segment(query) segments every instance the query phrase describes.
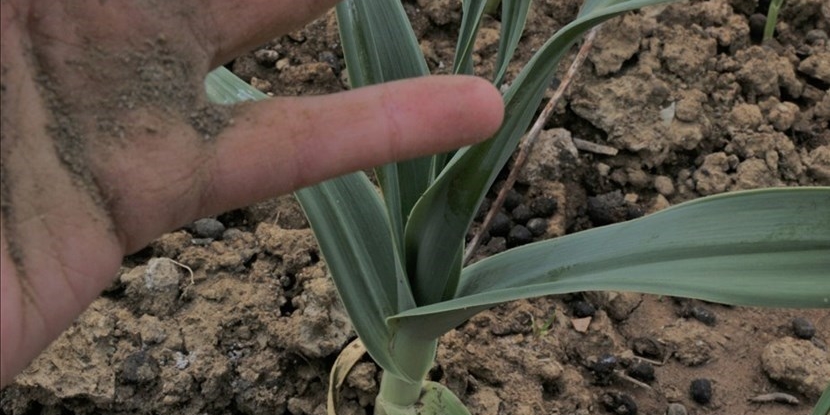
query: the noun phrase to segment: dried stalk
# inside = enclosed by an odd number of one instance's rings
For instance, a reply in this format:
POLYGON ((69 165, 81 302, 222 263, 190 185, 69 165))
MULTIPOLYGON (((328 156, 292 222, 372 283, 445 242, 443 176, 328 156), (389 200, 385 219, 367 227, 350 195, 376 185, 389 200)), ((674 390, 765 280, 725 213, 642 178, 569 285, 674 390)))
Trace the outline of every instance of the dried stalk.
POLYGON ((601 24, 594 27, 585 37, 584 42, 555 92, 542 111, 525 137, 520 147, 519 152, 510 173, 487 214, 481 226, 470 242, 466 250, 463 261, 465 265, 469 263, 481 242, 482 236, 489 228, 493 219, 503 204, 507 193, 514 185, 519 173, 526 162, 528 156, 544 126, 572 80, 585 61, 598 32, 602 25, 601 24))

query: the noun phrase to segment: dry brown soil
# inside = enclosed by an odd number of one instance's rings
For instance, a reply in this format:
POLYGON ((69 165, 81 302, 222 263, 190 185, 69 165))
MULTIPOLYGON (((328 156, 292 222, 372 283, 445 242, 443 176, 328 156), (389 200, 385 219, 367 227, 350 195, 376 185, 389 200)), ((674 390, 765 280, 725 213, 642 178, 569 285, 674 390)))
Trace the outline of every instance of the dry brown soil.
MULTIPOLYGON (((711 0, 651 9, 615 19, 604 27, 586 64, 543 135, 505 210, 508 228, 527 222, 519 207, 544 198, 556 201, 556 209, 537 216, 537 240, 643 215, 689 199, 732 190, 772 186, 830 185, 830 41, 830 4, 824 0, 788 0, 781 14, 775 41, 762 46, 759 35, 766 3, 755 0, 711 0), (568 148, 568 136, 618 149, 615 156, 568 148)), ((293 198, 284 196, 164 235, 125 262, 113 284, 68 331, 1 395, 0 406, 6 414, 222 414, 279 415, 324 414, 328 371, 339 351, 354 337, 303 215, 293 198)), ((626 413, 625 402, 634 401, 640 414, 664 414, 672 403, 682 404, 688 414, 805 415, 830 379, 830 313, 826 310, 774 310, 734 307, 632 293, 587 293, 514 302, 483 313, 442 338, 432 378, 448 385, 477 415, 626 413), (700 405, 689 394, 693 379, 711 380, 712 402, 700 405), (645 362, 655 375, 643 387, 622 375, 645 362), (787 392, 801 403, 753 402, 748 399, 772 392, 787 392), (792 322, 800 316, 816 329, 811 339, 799 338, 792 322), (579 318, 588 303, 596 309, 593 317, 579 318)), ((329 93, 345 89, 345 72, 332 14, 233 62, 232 70, 265 92, 281 95, 329 93)), ((460 1, 405 1, 432 71, 445 74, 451 66, 460 1)), ((525 62, 550 34, 574 16, 579 3, 573 0, 535 1, 516 63, 525 62)), ((343 392, 340 414, 370 414, 380 370, 367 359, 356 365, 343 392)), ((481 75, 490 77, 497 47, 498 18, 486 18, 475 57, 481 75)), ((494 230, 478 257, 503 250, 514 241, 494 230)))

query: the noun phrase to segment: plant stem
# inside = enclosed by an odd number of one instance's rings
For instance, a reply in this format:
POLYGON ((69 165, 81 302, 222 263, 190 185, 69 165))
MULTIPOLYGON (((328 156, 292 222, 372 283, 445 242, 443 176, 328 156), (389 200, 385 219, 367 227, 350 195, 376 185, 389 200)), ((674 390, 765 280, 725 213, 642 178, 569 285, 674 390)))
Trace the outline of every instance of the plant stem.
POLYGON ((433 365, 437 348, 437 339, 425 339, 405 330, 401 330, 395 335, 392 346, 393 356, 403 372, 414 381, 401 378, 385 370, 382 375, 380 389, 376 401, 376 415, 395 415, 407 413, 414 408, 418 402, 422 392, 423 382, 433 365))
MULTIPOLYGON (((378 401, 384 401, 385 403, 400 407, 408 407, 417 403, 421 393, 423 382, 419 381, 414 383, 400 378, 388 372, 383 372, 381 379, 381 383, 378 397, 378 401)), ((382 408, 386 405, 377 404, 377 409, 382 408)), ((379 415, 385 414, 383 411, 377 411, 379 415)))
POLYGON ((602 23, 592 28, 585 38, 584 42, 559 86, 542 111, 522 143, 512 169, 478 231, 469 244, 464 255, 463 264, 468 265, 480 243, 483 233, 488 230, 489 226, 501 207, 508 191, 514 184, 537 138, 548 119, 578 70, 584 62, 602 23))

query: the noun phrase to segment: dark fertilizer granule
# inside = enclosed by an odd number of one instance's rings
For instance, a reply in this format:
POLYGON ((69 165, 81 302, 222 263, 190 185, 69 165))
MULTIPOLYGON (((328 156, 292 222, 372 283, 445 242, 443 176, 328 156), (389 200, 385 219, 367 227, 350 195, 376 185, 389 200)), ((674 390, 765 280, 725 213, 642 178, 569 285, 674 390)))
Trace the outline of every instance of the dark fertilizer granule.
POLYGON ((712 385, 710 380, 705 378, 700 378, 692 381, 690 387, 690 395, 694 401, 700 404, 705 405, 711 402, 712 396, 712 385))

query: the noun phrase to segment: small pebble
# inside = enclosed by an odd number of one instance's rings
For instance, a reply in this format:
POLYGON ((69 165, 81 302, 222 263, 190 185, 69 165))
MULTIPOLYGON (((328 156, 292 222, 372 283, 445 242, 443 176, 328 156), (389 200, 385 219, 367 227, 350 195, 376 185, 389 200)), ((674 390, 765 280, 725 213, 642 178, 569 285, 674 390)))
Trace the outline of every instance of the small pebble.
POLYGON ((192 224, 192 229, 195 236, 199 238, 203 238, 220 239, 225 231, 225 226, 217 220, 212 218, 204 218, 196 221, 192 224))
POLYGON ((681 404, 677 403, 673 403, 668 406, 666 413, 666 415, 687 415, 687 411, 685 407, 681 404))
POLYGON ((587 212, 589 217, 595 226, 600 226, 623 221, 629 217, 628 206, 621 191, 616 191, 588 198, 587 205, 587 212))
POLYGON ((606 392, 601 397, 601 401, 606 410, 614 414, 621 415, 636 415, 638 410, 637 406, 633 399, 629 395, 618 392, 606 392))
POLYGON ((528 220, 532 218, 533 214, 528 206, 524 204, 520 204, 511 211, 511 215, 514 221, 519 224, 526 224, 528 220))
POLYGON ((525 227, 521 225, 515 225, 510 231, 507 237, 507 243, 508 247, 514 247, 523 245, 532 242, 533 236, 531 232, 525 227))
POLYGON ((278 52, 274 50, 268 49, 261 49, 254 52, 254 57, 257 62, 265 66, 270 66, 275 64, 280 57, 278 52))
POLYGON ((658 359, 662 358, 663 354, 660 344, 654 339, 647 337, 638 337, 632 340, 632 349, 636 355, 648 358, 658 359))
POLYGON ((753 40, 760 40, 762 39, 766 24, 766 15, 759 13, 755 13, 749 17, 750 35, 753 40))
POLYGON ((798 338, 808 340, 812 338, 815 334, 816 330, 814 325, 808 320, 802 317, 798 317, 792 320, 792 327, 794 335, 798 338))
POLYGON ((609 354, 604 354, 597 359, 597 361, 590 364, 590 368, 596 378, 598 383, 604 383, 613 375, 614 371, 618 364, 618 360, 616 356, 609 354))
POLYGON ((509 217, 505 214, 499 211, 493 218, 491 222, 489 231, 491 235, 496 236, 506 236, 510 232, 511 226, 511 222, 509 217))
POLYGON ((160 370, 157 362, 150 354, 145 351, 139 351, 130 355, 123 361, 122 366, 121 376, 124 381, 134 383, 145 383, 155 379, 158 375, 160 370))
POLYGON ((555 212, 557 208, 557 201, 551 197, 538 197, 532 200, 530 205, 530 209, 533 213, 535 215, 539 217, 548 217, 552 216, 555 212))
POLYGON ((635 379, 643 382, 648 383, 652 382, 655 378, 655 372, 654 367, 650 364, 645 362, 641 362, 633 365, 626 371, 627 375, 635 379))
POLYGON ((532 218, 527 222, 526 226, 531 233, 535 236, 540 236, 544 234, 547 230, 548 224, 547 220, 540 218, 532 218))
POLYGON ((705 324, 709 326, 714 326, 716 323, 716 317, 714 313, 710 310, 704 307, 698 306, 692 306, 688 311, 688 315, 705 324))
POLYGON ((594 316, 596 309, 593 305, 585 301, 579 300, 573 302, 570 304, 573 315, 578 318, 581 318, 594 316))
POLYGON ((318 56, 318 61, 327 63, 335 74, 340 73, 341 69, 338 57, 333 52, 329 51, 321 51, 318 56))
POLYGON ((506 241, 504 237, 493 237, 485 246, 486 250, 490 253, 495 254, 505 251, 507 249, 507 245, 506 241))
POLYGON ((690 394, 693 400, 698 403, 703 405, 707 404, 711 401, 712 397, 712 385, 710 380, 705 378, 700 378, 692 381, 690 388, 690 394))
POLYGON ((828 40, 828 34, 824 31, 819 29, 815 29, 807 32, 805 39, 807 43, 813 45, 817 45, 822 43, 826 43, 828 40))
POLYGON ((513 188, 506 193, 503 205, 506 210, 510 211, 516 208, 520 204, 522 203, 523 199, 522 195, 513 188))

